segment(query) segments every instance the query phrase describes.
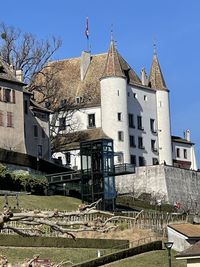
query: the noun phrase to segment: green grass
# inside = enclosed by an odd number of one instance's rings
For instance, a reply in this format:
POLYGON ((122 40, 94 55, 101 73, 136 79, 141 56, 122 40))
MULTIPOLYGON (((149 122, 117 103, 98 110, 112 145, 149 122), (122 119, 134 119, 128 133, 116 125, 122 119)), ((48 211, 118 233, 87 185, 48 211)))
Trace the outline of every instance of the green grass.
MULTIPOLYGON (((157 251, 149 252, 132 257, 113 263, 104 266, 121 267, 164 267, 168 267, 168 257, 166 249, 161 251, 157 251)), ((186 261, 182 260, 176 260, 174 256, 177 254, 173 250, 172 255, 172 266, 177 267, 186 267, 186 261)))
MULTIPOLYGON (((60 263, 63 260, 67 261, 68 260, 72 262, 73 264, 82 262, 97 257, 97 249, 84 249, 76 248, 78 249, 62 248, 57 249, 55 248, 18 248, 4 247, 0 247, 0 254, 1 254, 5 255, 10 263, 23 262, 27 259, 31 259, 34 255, 40 255, 40 258, 43 259, 47 258, 52 262, 60 263)), ((109 248, 108 250, 101 250, 101 252, 105 254, 110 252, 109 248)))
MULTIPOLYGON (((45 210, 49 209, 52 210, 56 209, 61 210, 72 211, 77 210, 78 206, 81 202, 81 200, 75 198, 63 196, 45 196, 25 195, 19 195, 18 200, 19 198, 19 204, 20 208, 29 209, 31 210, 36 209, 45 210)), ((12 208, 16 207, 16 197, 14 196, 9 196, 8 199, 8 205, 12 208)), ((0 196, 0 210, 5 204, 5 198, 4 196, 0 196)))

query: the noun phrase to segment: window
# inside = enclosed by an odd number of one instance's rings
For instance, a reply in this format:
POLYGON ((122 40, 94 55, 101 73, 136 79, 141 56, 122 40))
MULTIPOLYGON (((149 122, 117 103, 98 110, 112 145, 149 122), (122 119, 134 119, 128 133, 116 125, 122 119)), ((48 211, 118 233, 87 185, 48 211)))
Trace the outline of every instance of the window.
POLYGON ((130 92, 127 93, 128 97, 130 96, 130 92))
POLYGON ((135 93, 133 93, 133 97, 137 99, 137 94, 135 93))
POLYGON ((28 101, 26 100, 24 100, 24 113, 27 114, 28 114, 28 101))
POLYGON ((4 126, 3 117, 3 111, 0 111, 0 126, 4 126))
POLYGON ((15 97, 15 90, 12 90, 12 101, 14 104, 16 100, 15 97))
POLYGON ((180 156, 180 149, 178 147, 176 150, 176 155, 178 159, 180 156))
POLYGON ((137 116, 137 122, 138 128, 139 130, 143 130, 142 121, 142 117, 141 116, 137 116))
POLYGON ((122 121, 122 113, 117 113, 117 117, 118 121, 122 121))
POLYGON ((69 164, 71 163, 71 157, 70 152, 66 152, 65 156, 66 154, 66 163, 69 164))
POLYGON ((129 127, 131 128, 135 128, 134 123, 134 115, 132 114, 128 114, 129 118, 129 127))
POLYGON ((42 127, 41 131, 42 135, 42 138, 45 138, 45 134, 46 136, 45 131, 42 127))
POLYGON ((38 137, 38 126, 36 125, 34 125, 34 137, 38 137))
POLYGON ((129 136, 130 140, 130 147, 136 147, 135 142, 135 140, 134 136, 131 135, 129 136))
POLYGON ((138 137, 138 148, 143 149, 144 149, 143 142, 143 138, 142 137, 138 137))
POLYGON ((156 143, 156 141, 155 140, 151 140, 151 149, 153 152, 157 152, 156 143))
POLYGON ((156 158, 152 158, 152 164, 154 165, 158 165, 159 163, 158 159, 156 158))
POLYGON ((147 97, 148 96, 144 95, 144 101, 147 101, 147 97))
POLYGON ((76 103, 78 104, 82 102, 83 102, 83 98, 79 96, 77 97, 76 98, 76 103))
POLYGON ((144 157, 141 157, 140 155, 139 160, 139 166, 145 166, 145 161, 144 157))
POLYGON ((3 91, 2 87, 0 87, 0 101, 2 101, 2 91, 3 91))
POLYGON ((62 108, 66 106, 67 100, 66 99, 62 99, 60 102, 60 107, 62 108))
POLYGON ((11 112, 7 112, 7 127, 13 127, 13 113, 11 112))
POLYGON ((42 145, 38 145, 38 156, 39 158, 42 157, 42 145))
POLYGON ((117 90, 117 94, 119 97, 119 90, 117 90))
POLYGON ((4 101, 7 102, 11 102, 11 90, 9 89, 4 89, 4 101))
POLYGON ((150 129, 152 133, 156 133, 155 128, 155 120, 154 119, 150 119, 150 129))
POLYGON ((59 131, 62 131, 66 129, 66 119, 64 118, 59 118, 59 131))
POLYGON ((134 165, 136 165, 136 156, 134 155, 130 155, 130 163, 134 165))
POLYGON ((118 140, 120 141, 124 141, 124 135, 123 131, 118 131, 118 140))
POLYGON ((184 159, 187 159, 187 149, 184 149, 184 159))
POLYGON ((94 127, 95 127, 95 114, 88 114, 88 126, 89 128, 94 127))

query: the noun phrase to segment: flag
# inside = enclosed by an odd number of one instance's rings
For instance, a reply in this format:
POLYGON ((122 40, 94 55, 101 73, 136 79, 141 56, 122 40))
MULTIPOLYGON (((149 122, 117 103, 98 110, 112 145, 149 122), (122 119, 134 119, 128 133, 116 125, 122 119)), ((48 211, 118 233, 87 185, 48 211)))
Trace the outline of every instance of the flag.
POLYGON ((89 37, 89 33, 88 22, 88 17, 86 17, 86 25, 85 34, 88 40, 89 37))

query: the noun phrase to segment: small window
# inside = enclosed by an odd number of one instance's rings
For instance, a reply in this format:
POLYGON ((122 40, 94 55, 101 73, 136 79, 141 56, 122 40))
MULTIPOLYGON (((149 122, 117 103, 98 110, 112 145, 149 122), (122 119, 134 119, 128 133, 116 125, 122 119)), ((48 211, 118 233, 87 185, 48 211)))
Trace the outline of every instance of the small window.
POLYGON ((145 161, 144 157, 141 157, 140 155, 139 160, 139 166, 145 166, 145 161))
POLYGON ((132 114, 128 114, 129 118, 129 127, 131 128, 135 128, 134 121, 134 115, 132 114))
POLYGON ((155 120, 154 119, 150 119, 150 129, 152 133, 156 133, 155 126, 155 120))
POLYGON ((162 103, 163 102, 159 101, 159 107, 162 107, 162 103))
POLYGON ((3 111, 0 111, 0 126, 4 126, 3 115, 3 111))
POLYGON ((155 140, 151 140, 151 149, 153 152, 157 152, 156 143, 156 141, 155 140))
POLYGON ((142 119, 142 117, 141 116, 137 116, 137 120, 138 128, 139 130, 143 130, 142 119))
POLYGON ((42 145, 38 145, 38 158, 41 158, 43 153, 42 150, 42 145))
POLYGON ((137 99, 137 94, 135 93, 133 93, 133 97, 137 99))
POLYGON ((118 131, 118 140, 120 141, 124 141, 124 135, 123 131, 118 131))
POLYGON ((83 102, 83 98, 81 96, 77 96, 79 97, 76 97, 76 103, 79 104, 83 102))
POLYGON ((134 165, 136 165, 136 156, 134 155, 130 155, 130 163, 134 165))
POLYGON ((7 102, 11 102, 11 90, 9 89, 4 89, 4 101, 7 102))
POLYGON ((147 97, 148 96, 144 95, 144 101, 147 101, 147 97))
POLYGON ((127 93, 128 97, 130 96, 130 92, 127 93))
POLYGON ((24 100, 24 113, 27 114, 28 114, 28 101, 26 100, 24 100))
POLYGON ((95 127, 95 114, 88 114, 88 127, 90 128, 95 127))
POLYGON ((46 136, 45 131, 42 127, 41 131, 42 135, 42 138, 45 138, 45 134, 46 136))
POLYGON ((142 137, 138 137, 138 148, 140 149, 144 149, 143 142, 143 138, 142 137))
POLYGON ((63 108, 66 106, 67 102, 67 100, 66 99, 62 99, 60 102, 60 107, 63 108))
POLYGON ((118 121, 122 121, 122 113, 117 113, 117 115, 118 121))
POLYGON ((184 159, 187 159, 187 149, 184 149, 184 159))
POLYGON ((136 147, 135 142, 135 137, 132 135, 129 136, 130 140, 130 147, 136 147))
POLYGON ((11 112, 7 112, 7 127, 13 127, 13 113, 11 112))
POLYGON ((176 150, 176 154, 177 158, 180 158, 180 149, 178 147, 176 150))
POLYGON ((38 137, 38 126, 36 125, 34 125, 34 137, 38 137))
POLYGON ((66 119, 64 118, 59 118, 59 131, 64 131, 66 128, 66 119))
POLYGON ((152 158, 152 164, 154 165, 158 165, 159 163, 158 159, 156 158, 152 158))
POLYGON ((16 90, 12 90, 12 102, 15 103, 16 102, 15 91, 16 90))
POLYGON ((69 164, 71 163, 71 156, 70 152, 66 152, 65 156, 66 154, 66 163, 69 164))
POLYGON ((117 94, 119 97, 119 90, 117 90, 117 94))

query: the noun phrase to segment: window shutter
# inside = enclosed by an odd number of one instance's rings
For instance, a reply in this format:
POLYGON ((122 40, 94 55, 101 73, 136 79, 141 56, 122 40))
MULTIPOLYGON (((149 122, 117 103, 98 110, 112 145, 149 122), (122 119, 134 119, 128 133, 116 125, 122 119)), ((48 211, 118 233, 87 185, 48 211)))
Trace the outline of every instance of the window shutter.
POLYGON ((7 127, 13 127, 13 116, 12 112, 7 112, 7 127))
POLYGON ((0 111, 0 126, 3 126, 3 111, 0 111))
POLYGON ((14 104, 16 100, 15 97, 15 90, 12 90, 12 101, 14 104))

